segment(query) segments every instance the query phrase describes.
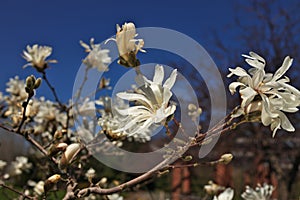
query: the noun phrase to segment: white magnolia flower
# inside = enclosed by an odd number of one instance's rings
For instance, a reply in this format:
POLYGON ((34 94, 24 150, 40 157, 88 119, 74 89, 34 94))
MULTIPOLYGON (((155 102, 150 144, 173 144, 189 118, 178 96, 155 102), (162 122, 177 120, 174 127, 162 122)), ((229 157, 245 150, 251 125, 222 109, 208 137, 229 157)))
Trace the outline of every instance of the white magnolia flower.
POLYGON ((163 66, 157 65, 155 68, 155 73, 152 81, 141 75, 140 74, 137 78, 138 85, 140 85, 139 89, 135 93, 121 92, 117 94, 119 98, 133 102, 134 101, 136 105, 125 109, 119 109, 117 110, 120 115, 124 117, 121 118, 126 122, 124 126, 113 132, 125 132, 128 137, 141 134, 145 134, 149 129, 151 125, 156 124, 160 124, 164 123, 167 118, 174 113, 176 109, 176 105, 169 105, 169 102, 172 95, 171 89, 176 81, 177 71, 176 69, 172 72, 169 78, 162 84, 164 77, 164 71, 163 66))
POLYGON ((115 194, 107 195, 108 199, 111 200, 123 200, 123 197, 116 193, 115 194))
POLYGON ((28 158, 23 156, 19 156, 15 158, 17 159, 16 160, 12 162, 12 172, 15 176, 16 175, 22 174, 23 171, 27 171, 32 168, 32 163, 30 163, 28 162, 28 158))
MULTIPOLYGON (((101 126, 102 130, 101 132, 105 134, 109 139, 116 140, 122 140, 126 138, 128 139, 125 132, 120 130, 121 127, 125 126, 124 122, 121 118, 123 117, 117 113, 119 112, 116 111, 117 107, 120 108, 124 109, 128 108, 128 104, 127 106, 122 99, 118 98, 115 99, 117 100, 114 105, 111 102, 111 98, 109 97, 102 97, 94 103, 103 107, 103 109, 99 109, 101 116, 98 120, 98 124, 101 126)), ((148 135, 146 138, 141 136, 142 137, 135 138, 136 140, 141 142, 148 141, 148 135)))
POLYGON ((199 118, 199 117, 202 113, 202 109, 199 107, 198 107, 194 104, 189 104, 188 107, 188 115, 190 116, 192 120, 196 122, 199 118))
POLYGON ((139 51, 144 52, 146 51, 142 49, 144 45, 144 40, 142 39, 134 39, 139 35, 136 33, 136 29, 134 23, 130 22, 123 25, 122 24, 122 29, 117 23, 117 29, 116 38, 112 38, 106 41, 114 40, 117 44, 120 58, 119 63, 120 64, 129 67, 135 67, 139 65, 137 58, 136 60, 136 55, 139 51))
POLYGON ((95 109, 96 111, 95 104, 95 103, 88 98, 85 98, 83 102, 78 106, 78 110, 75 111, 75 113, 80 115, 83 116, 94 116, 95 114, 95 109))
POLYGON ((44 181, 39 181, 37 184, 36 182, 32 180, 28 180, 27 182, 28 186, 33 187, 33 189, 34 193, 38 195, 42 195, 44 192, 44 181))
POLYGON ((228 188, 225 190, 220 194, 218 196, 214 196, 214 199, 212 200, 232 200, 234 195, 234 190, 230 188, 228 188))
POLYGON ((96 171, 92 168, 90 168, 85 174, 85 175, 88 179, 93 178, 95 177, 96 173, 96 171))
POLYGON ((37 183, 36 184, 34 187, 34 189, 33 189, 36 194, 41 195, 44 193, 44 181, 40 181, 37 183))
MULTIPOLYGON (((14 100, 15 99, 17 101, 24 101, 26 100, 28 95, 25 90, 25 84, 24 80, 20 80, 18 76, 13 77, 15 78, 10 78, 8 82, 5 84, 7 85, 6 92, 8 92, 14 100)), ((9 99, 12 100, 11 98, 9 99)))
POLYGON ((44 71, 45 69, 49 67, 48 64, 49 63, 55 63, 58 61, 54 60, 45 60, 51 55, 52 51, 52 48, 48 46, 40 46, 36 44, 31 47, 28 44, 27 47, 27 51, 24 50, 23 53, 23 58, 29 63, 25 65, 22 67, 32 66, 38 70, 40 72, 44 71))
POLYGON ((38 112, 35 118, 35 121, 39 123, 44 123, 48 121, 56 121, 62 123, 63 125, 66 121, 67 115, 66 117, 65 113, 61 112, 55 104, 55 103, 52 102, 43 98, 41 98, 38 110, 38 112))
POLYGON ((228 69, 232 72, 227 76, 230 77, 233 75, 239 76, 237 82, 230 83, 229 88, 231 93, 234 94, 239 86, 239 92, 242 99, 240 114, 248 114, 249 109, 252 111, 261 111, 261 122, 266 126, 270 125, 273 132, 273 136, 275 136, 276 130, 282 128, 288 131, 294 131, 294 128, 283 112, 294 112, 298 111, 298 107, 300 104, 300 94, 299 90, 288 84, 290 78, 286 77, 282 78, 285 72, 289 69, 292 64, 293 59, 288 56, 284 59, 282 66, 273 74, 264 72, 264 70, 266 63, 262 57, 253 52, 249 52, 250 56, 246 55, 242 55, 246 57, 246 61, 252 68, 247 72, 243 69, 239 67, 233 69, 228 69), (257 110, 252 110, 254 106, 257 110), (257 105, 253 106, 253 104, 257 105))
POLYGON ((205 192, 210 195, 214 195, 225 189, 224 187, 217 184, 210 180, 208 183, 208 185, 205 185, 204 188, 205 192))
POLYGON ((83 61, 84 64, 89 68, 94 68, 99 69, 97 70, 101 72, 104 71, 108 71, 108 66, 111 62, 111 57, 108 56, 109 50, 107 49, 101 49, 100 44, 94 44, 94 38, 91 38, 90 41, 90 45, 87 44, 81 41, 80 42, 81 46, 84 47, 86 52, 89 53, 83 61))
POLYGON ((259 185, 255 188, 255 190, 248 186, 246 186, 246 188, 245 192, 242 193, 241 197, 246 200, 270 200, 272 193, 274 189, 274 187, 265 183, 263 186, 259 185))

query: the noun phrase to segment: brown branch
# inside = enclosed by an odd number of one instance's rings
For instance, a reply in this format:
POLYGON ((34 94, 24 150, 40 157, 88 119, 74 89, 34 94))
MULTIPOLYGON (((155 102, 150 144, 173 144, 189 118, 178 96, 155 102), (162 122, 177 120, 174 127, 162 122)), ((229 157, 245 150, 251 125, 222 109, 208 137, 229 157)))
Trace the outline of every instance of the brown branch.
POLYGON ((28 94, 28 97, 25 103, 24 101, 22 106, 23 108, 22 119, 20 125, 19 124, 17 131, 15 132, 20 133, 21 131, 21 129, 27 118, 26 113, 27 107, 32 96, 33 95, 28 94))
POLYGON ((29 196, 19 191, 17 191, 17 190, 2 183, 0 183, 0 187, 2 187, 11 191, 21 196, 25 199, 31 199, 32 200, 37 199, 37 198, 29 196))
POLYGON ((150 178, 155 174, 161 169, 165 167, 170 160, 174 160, 172 156, 171 156, 167 159, 166 159, 149 171, 135 178, 117 186, 110 188, 101 188, 97 186, 94 186, 86 188, 79 190, 75 195, 72 189, 72 191, 67 191, 66 196, 65 194, 64 200, 74 199, 77 198, 81 198, 85 196, 87 196, 92 193, 96 194, 107 195, 120 192, 124 190, 125 189, 132 187, 150 178))
POLYGON ((54 96, 55 100, 59 105, 61 108, 65 108, 65 107, 61 102, 59 99, 55 89, 51 84, 48 79, 46 75, 46 72, 45 71, 41 72, 42 74, 43 81, 44 79, 46 83, 50 89, 54 96))
POLYGON ((0 124, 0 127, 5 130, 11 132, 24 136, 25 139, 34 146, 43 154, 50 159, 53 163, 57 165, 58 163, 58 162, 55 158, 51 157, 48 156, 48 153, 36 140, 26 133, 24 134, 20 132, 18 132, 13 129, 11 129, 7 127, 2 124, 0 124))

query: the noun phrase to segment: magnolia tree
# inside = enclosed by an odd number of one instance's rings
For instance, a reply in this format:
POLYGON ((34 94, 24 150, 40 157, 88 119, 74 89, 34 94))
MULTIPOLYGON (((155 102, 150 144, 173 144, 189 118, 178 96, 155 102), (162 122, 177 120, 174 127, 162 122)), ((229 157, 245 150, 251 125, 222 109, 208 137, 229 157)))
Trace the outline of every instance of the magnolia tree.
MULTIPOLYGON (((122 27, 118 26, 116 35, 98 44, 92 38, 89 44, 79 41, 87 54, 83 60, 75 79, 72 98, 66 103, 62 102, 48 78, 47 73, 51 65, 58 61, 49 59, 52 52, 52 47, 36 45, 28 46, 22 55, 27 62, 24 67, 30 66, 39 73, 39 77, 30 76, 24 81, 17 76, 9 80, 5 93, 0 93, 1 128, 12 134, 21 135, 31 144, 35 152, 30 154, 31 159, 20 156, 10 163, 0 161, 1 176, 0 182, 2 190, 7 190, 26 199, 48 198, 55 190, 64 190, 64 199, 123 199, 121 192, 135 187, 154 177, 158 177, 175 168, 206 166, 230 163, 234 155, 226 151, 221 157, 211 161, 201 161, 212 149, 221 135, 233 131, 240 124, 258 122, 271 128, 271 136, 275 138, 278 128, 291 132, 296 131, 285 113, 296 113, 300 102, 300 92, 289 83, 289 78, 284 75, 291 66, 294 59, 287 56, 274 74, 265 71, 266 63, 264 58, 253 52, 243 56, 250 69, 246 70, 241 67, 229 68, 228 77, 238 78, 229 85, 229 91, 240 95, 241 101, 230 113, 226 109, 226 95, 222 78, 212 60, 203 48, 193 40, 185 35, 172 30, 152 27, 136 29, 134 23, 125 23, 122 27), (145 57, 153 48, 172 52, 186 59, 202 76, 209 90, 211 105, 210 119, 200 120, 202 112, 196 94, 202 91, 194 91, 187 78, 181 72, 166 65, 150 63, 144 64, 137 58, 140 51, 145 57), (111 168, 128 173, 138 173, 136 177, 123 183, 113 183, 90 166, 91 156, 111 168), (115 71, 124 66, 129 70, 121 76, 114 85, 110 85, 110 79, 104 77, 113 66, 115 71), (38 97, 40 84, 46 84, 52 92, 55 101, 48 100, 44 97, 38 97), (142 145, 151 143, 155 139, 164 141, 163 146, 152 145, 151 151, 143 152, 135 152, 127 149, 139 149, 142 145), (186 153, 190 148, 199 148, 199 157, 192 156, 186 153), (17 186, 21 176, 26 178, 25 187, 17 186), (201 129, 205 123, 208 129, 201 129)), ((247 186, 244 193, 240 197, 244 199, 270 199, 274 187, 265 183, 253 189, 247 186)), ((204 188, 207 193, 207 198, 220 199, 234 199, 234 189, 225 188, 210 181, 204 188)))

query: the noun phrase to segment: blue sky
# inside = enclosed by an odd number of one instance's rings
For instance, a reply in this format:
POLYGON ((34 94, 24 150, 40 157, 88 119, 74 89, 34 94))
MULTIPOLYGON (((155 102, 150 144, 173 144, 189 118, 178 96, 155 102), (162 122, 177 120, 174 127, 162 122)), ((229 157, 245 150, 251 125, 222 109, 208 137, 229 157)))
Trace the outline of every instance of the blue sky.
MULTIPOLYGON (((32 68, 21 69, 25 62, 21 56, 22 50, 29 44, 40 44, 52 46, 54 50, 52 58, 58 59, 59 63, 54 65, 47 71, 51 81, 57 89, 58 93, 64 101, 70 97, 72 93, 73 81, 77 71, 85 54, 79 44, 79 40, 88 41, 90 37, 95 37, 97 41, 101 42, 115 34, 115 24, 121 24, 126 21, 132 21, 136 23, 137 27, 146 27, 150 26, 170 28, 186 34, 196 40, 203 45, 209 45, 206 39, 210 29, 216 29, 220 31, 229 23, 233 20, 233 10, 231 1, 219 1, 215 0, 207 1, 103 1, 96 0, 78 1, 48 1, 28 0, 24 1, 8 0, 0 1, 0 25, 1 29, 0 46, 1 69, 0 78, 0 89, 3 91, 8 78, 17 75, 23 78, 35 72, 32 68)), ((49 90, 43 87, 39 94, 48 96, 49 90)))
MULTIPOLYGON (((198 1, 111 1, 88 0, 84 1, 62 1, 54 0, 50 1, 30 0, 23 1, 9 0, 2 0, 0 3, 0 25, 1 29, 0 46, 1 70, 0 77, 0 90, 3 91, 8 78, 17 75, 23 78, 31 74, 35 74, 32 68, 21 69, 25 62, 21 56, 22 50, 29 44, 40 44, 52 46, 54 50, 52 57, 58 60, 58 64, 52 65, 52 68, 47 71, 50 80, 57 89, 59 96, 65 101, 72 96, 72 92, 73 82, 77 71, 85 54, 79 44, 79 40, 88 41, 91 36, 95 38, 99 43, 115 34, 115 25, 131 21, 135 22, 138 27, 163 27, 176 30, 185 34, 191 37, 200 43, 205 48, 214 44, 208 39, 212 30, 219 32, 222 40, 226 42, 233 43, 223 32, 234 33, 235 29, 229 29, 227 25, 233 23, 234 7, 235 1, 210 0, 198 1)), ((43 95, 49 96, 49 90, 43 86, 39 92, 43 95)), ((245 14, 245 20, 250 20, 245 14)))

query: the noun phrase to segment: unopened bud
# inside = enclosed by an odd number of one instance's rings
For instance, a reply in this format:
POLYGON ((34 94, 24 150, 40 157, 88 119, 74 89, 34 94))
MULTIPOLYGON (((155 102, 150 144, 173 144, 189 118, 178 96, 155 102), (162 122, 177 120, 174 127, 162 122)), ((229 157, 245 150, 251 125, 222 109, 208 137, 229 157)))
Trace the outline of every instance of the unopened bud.
POLYGON ((56 175, 53 175, 46 180, 52 183, 57 183, 61 178, 62 177, 58 174, 54 174, 56 175))
POLYGON ((68 165, 69 164, 71 163, 76 156, 80 150, 80 144, 78 143, 74 143, 70 145, 69 145, 66 149, 64 153, 63 153, 59 164, 61 169, 65 169, 68 165))
POLYGON ((50 147, 50 149, 48 153, 49 156, 53 156, 60 152, 61 151, 65 151, 65 149, 66 149, 68 145, 65 143, 57 143, 59 144, 55 144, 50 147))
POLYGON ((44 184, 44 190, 45 194, 55 186, 57 182, 61 179, 61 176, 58 174, 54 174, 56 175, 53 175, 46 180, 44 184))
POLYGON ((31 77, 33 76, 28 76, 26 79, 26 86, 28 89, 32 89, 33 85, 34 85, 34 81, 36 81, 31 77))
POLYGON ((219 163, 226 164, 230 163, 233 158, 233 155, 230 153, 226 154, 223 154, 219 160, 219 163))
POLYGON ((194 158, 190 155, 187 156, 186 155, 183 159, 182 157, 183 161, 187 162, 192 160, 194 158))
POLYGON ((95 185, 97 185, 101 187, 105 186, 105 185, 107 182, 107 178, 105 177, 101 178, 100 181, 95 185))
POLYGON ((40 78, 36 79, 34 86, 34 89, 37 89, 41 84, 42 80, 43 79, 40 78))

